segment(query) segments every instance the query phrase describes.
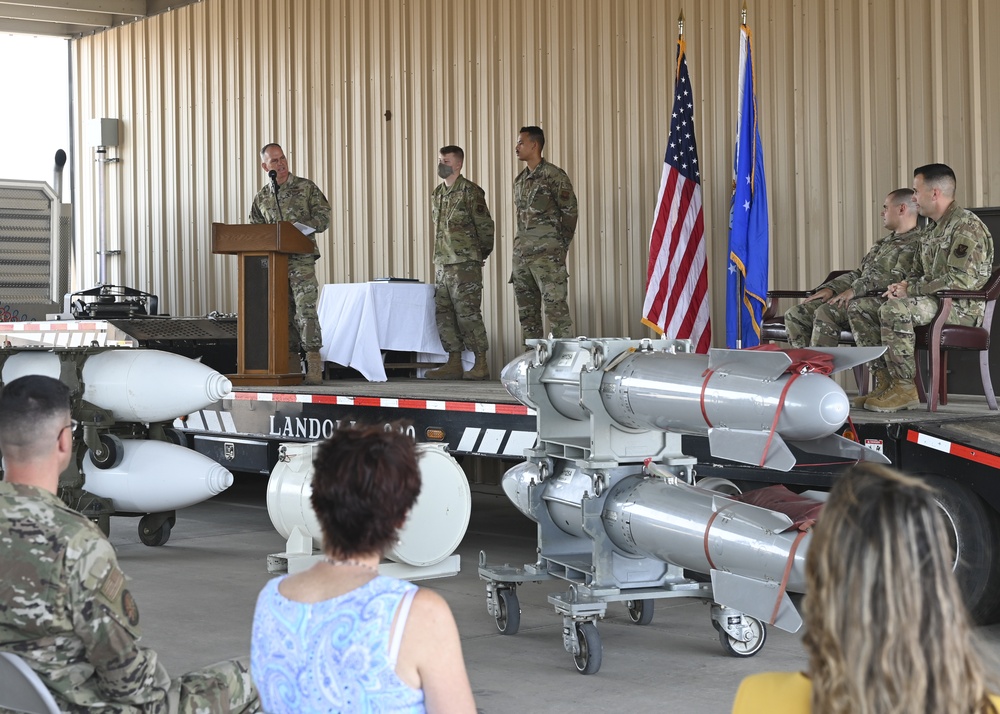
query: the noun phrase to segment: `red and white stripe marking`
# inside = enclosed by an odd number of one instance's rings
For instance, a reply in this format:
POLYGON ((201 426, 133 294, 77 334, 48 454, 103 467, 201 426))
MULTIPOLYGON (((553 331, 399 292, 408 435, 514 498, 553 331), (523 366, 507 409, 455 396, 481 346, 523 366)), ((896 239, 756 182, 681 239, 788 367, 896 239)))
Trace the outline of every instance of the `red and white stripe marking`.
POLYGON ((468 402, 399 398, 351 396, 299 393, 270 393, 233 392, 232 398, 237 401, 285 402, 296 403, 327 404, 346 406, 374 407, 479 413, 524 416, 534 416, 537 411, 520 404, 468 402))
POLYGON ((966 446, 935 437, 912 430, 907 431, 907 440, 922 446, 940 451, 951 455, 994 468, 1000 468, 1000 456, 970 448, 966 446))
POLYGON ((90 321, 86 322, 69 320, 67 321, 37 322, 6 322, 0 323, 0 333, 7 332, 61 332, 80 331, 84 332, 101 331, 106 331, 108 326, 107 321, 90 321))

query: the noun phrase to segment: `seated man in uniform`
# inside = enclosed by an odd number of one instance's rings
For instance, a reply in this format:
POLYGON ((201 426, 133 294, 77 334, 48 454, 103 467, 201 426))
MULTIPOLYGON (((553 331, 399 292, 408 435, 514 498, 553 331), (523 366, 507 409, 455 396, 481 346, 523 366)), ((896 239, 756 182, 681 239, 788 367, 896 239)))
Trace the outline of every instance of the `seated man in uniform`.
MULTIPOLYGON (((882 291, 890 284, 901 280, 910 274, 921 233, 917 226, 916 206, 912 201, 913 189, 901 188, 890 193, 884 200, 881 215, 884 227, 892 232, 876 241, 863 259, 860 268, 841 275, 822 285, 803 302, 790 308, 784 315, 789 342, 794 348, 838 346, 841 332, 849 327, 847 305, 854 299, 875 290, 882 291)), ((874 383, 871 395, 880 394, 887 387, 888 373, 879 359, 872 366, 874 383)), ((862 408, 869 395, 863 395, 852 399, 852 406, 862 408)))
POLYGON ((171 680, 153 651, 139 646, 139 612, 110 542, 94 523, 64 504, 57 496, 60 475, 70 464, 73 454, 70 390, 61 382, 46 376, 26 376, 9 382, 0 393, 0 451, 3 457, 4 478, 0 487, 0 650, 18 654, 40 676, 62 711, 143 712, 259 712, 259 701, 246 667, 237 661, 227 661, 171 680))
MULTIPOLYGON (((929 324, 938 310, 937 292, 944 290, 977 290, 984 286, 991 275, 994 252, 993 241, 988 229, 975 214, 959 206, 955 200, 956 176, 951 168, 943 164, 929 164, 913 170, 913 200, 919 214, 930 219, 931 223, 922 235, 911 273, 907 279, 890 284, 881 297, 865 297, 852 301, 848 310, 851 329, 859 346, 885 345, 887 349, 883 358, 888 377, 886 389, 866 399, 864 408, 869 411, 894 412, 919 406, 920 402, 914 380, 916 372, 914 326, 929 324)), ((985 307, 983 300, 955 300, 948 323, 977 326, 982 323, 985 307)))

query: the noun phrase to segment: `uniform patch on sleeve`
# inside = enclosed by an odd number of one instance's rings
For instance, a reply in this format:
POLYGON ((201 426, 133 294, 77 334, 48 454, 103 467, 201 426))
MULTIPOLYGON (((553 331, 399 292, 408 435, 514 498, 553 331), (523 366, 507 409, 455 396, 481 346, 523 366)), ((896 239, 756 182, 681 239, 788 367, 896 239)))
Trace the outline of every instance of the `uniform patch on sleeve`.
POLYGON ((117 599, 121 593, 125 582, 125 577, 122 571, 116 567, 112 567, 111 571, 107 575, 101 587, 101 592, 108 600, 113 601, 117 599))
POLYGON ((135 627, 139 621, 139 614, 137 605, 129 590, 123 590, 121 597, 121 602, 122 610, 129 624, 135 627))
POLYGON ((953 253, 956 258, 965 258, 969 251, 969 247, 966 243, 962 243, 955 247, 953 253))

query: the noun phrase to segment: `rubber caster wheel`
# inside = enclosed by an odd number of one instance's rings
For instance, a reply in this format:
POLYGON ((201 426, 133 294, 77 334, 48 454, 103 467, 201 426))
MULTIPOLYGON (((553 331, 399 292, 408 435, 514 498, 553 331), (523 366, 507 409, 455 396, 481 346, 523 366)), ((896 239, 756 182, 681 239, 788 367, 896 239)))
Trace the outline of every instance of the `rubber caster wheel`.
POLYGON ((520 617, 519 601, 515 591, 512 589, 504 588, 497 591, 497 601, 498 613, 495 619, 497 627, 500 633, 504 635, 514 635, 519 631, 520 617))
POLYGON ((576 629, 580 650, 578 654, 574 655, 574 662, 578 672, 585 675, 598 673, 602 663, 602 646, 599 633, 595 624, 590 622, 576 623, 576 629))
POLYGON ((153 524, 154 518, 151 514, 141 518, 138 527, 138 534, 141 542, 146 546, 157 547, 166 544, 170 537, 172 526, 171 518, 164 519, 158 527, 153 524))
POLYGON ((99 436, 102 448, 100 456, 93 450, 89 450, 89 457, 92 464, 98 468, 104 470, 114 468, 121 464, 124 454, 124 444, 120 438, 111 434, 102 434, 99 436))
POLYGON ((653 618, 654 608, 654 604, 653 600, 628 600, 626 603, 629 619, 636 625, 643 626, 650 624, 653 618))
POLYGON ((717 626, 720 643, 726 654, 736 657, 751 657, 758 653, 766 642, 766 625, 758 619, 744 615, 752 634, 751 639, 745 642, 734 639, 721 626, 717 626))

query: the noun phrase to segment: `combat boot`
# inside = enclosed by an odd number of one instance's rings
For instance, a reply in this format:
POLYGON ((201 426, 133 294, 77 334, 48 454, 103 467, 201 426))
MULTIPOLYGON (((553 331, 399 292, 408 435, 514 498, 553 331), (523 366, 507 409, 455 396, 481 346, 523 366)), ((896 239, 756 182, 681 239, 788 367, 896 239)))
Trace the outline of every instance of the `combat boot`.
POLYGON ((481 381, 490 379, 490 372, 486 358, 485 352, 477 352, 475 355, 475 362, 473 367, 462 375, 462 379, 481 381))
POLYGON ((309 385, 317 385, 322 384, 323 380, 324 363, 320 356, 318 351, 309 351, 306 355, 307 369, 304 381, 303 383, 309 385))
POLYGON ((425 376, 428 379, 442 380, 459 379, 463 378, 463 370, 461 358, 461 352, 450 352, 448 362, 437 368, 429 370, 425 376))
POLYGON ((866 401, 864 406, 866 410, 885 413, 896 412, 902 410, 916 408, 920 406, 919 394, 915 385, 912 381, 901 382, 891 381, 889 386, 879 397, 871 397, 866 401))
POLYGON ((877 367, 872 369, 872 378, 873 382, 872 389, 868 394, 855 396, 850 401, 852 408, 863 408, 868 399, 881 396, 889 387, 891 380, 887 369, 883 367, 877 367))

